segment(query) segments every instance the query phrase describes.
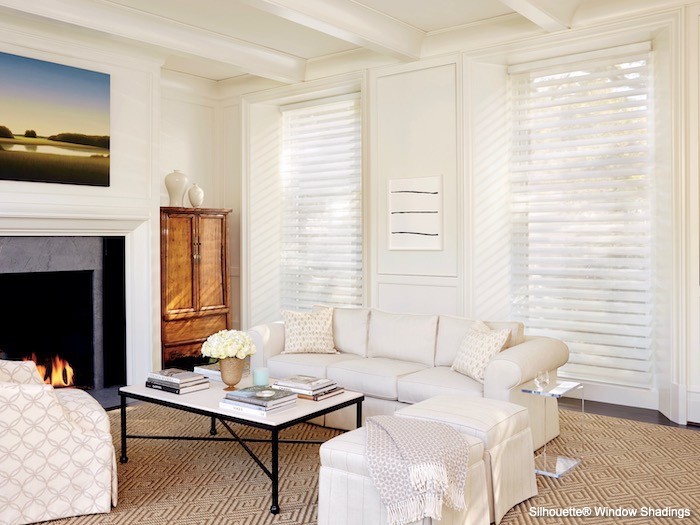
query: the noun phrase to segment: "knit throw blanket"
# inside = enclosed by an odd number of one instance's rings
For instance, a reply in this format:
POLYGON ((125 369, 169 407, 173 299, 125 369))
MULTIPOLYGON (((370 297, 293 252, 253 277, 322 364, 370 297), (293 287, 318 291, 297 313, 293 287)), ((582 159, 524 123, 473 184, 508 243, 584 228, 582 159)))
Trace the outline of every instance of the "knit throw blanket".
POLYGON ((469 445, 456 430, 446 424, 395 416, 375 416, 366 419, 366 456, 369 473, 387 510, 389 525, 401 525, 428 517, 438 520, 442 519, 442 507, 444 503, 455 509, 464 509, 464 491, 469 460, 469 445))

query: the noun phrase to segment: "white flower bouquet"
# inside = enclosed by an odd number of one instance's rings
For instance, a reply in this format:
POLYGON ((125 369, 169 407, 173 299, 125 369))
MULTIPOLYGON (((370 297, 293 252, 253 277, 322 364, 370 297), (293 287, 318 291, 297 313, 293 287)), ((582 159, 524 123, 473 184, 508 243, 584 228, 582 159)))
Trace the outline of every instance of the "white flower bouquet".
POLYGON ((246 357, 255 353, 256 349, 251 338, 247 333, 236 330, 222 330, 212 335, 202 344, 201 355, 219 359, 230 358, 244 359, 246 357))

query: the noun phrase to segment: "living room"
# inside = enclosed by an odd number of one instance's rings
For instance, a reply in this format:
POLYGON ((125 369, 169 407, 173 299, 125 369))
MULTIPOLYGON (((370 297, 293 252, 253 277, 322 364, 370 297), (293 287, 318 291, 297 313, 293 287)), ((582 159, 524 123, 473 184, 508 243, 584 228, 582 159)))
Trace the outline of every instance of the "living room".
MULTIPOLYGON (((700 186, 698 159, 700 76, 698 61, 700 3, 670 0, 568 0, 562 3, 537 0, 406 2, 401 7, 385 1, 292 2, 263 0, 194 2, 64 0, 48 3, 0 0, 0 52, 110 75, 110 173, 108 186, 61 184, 0 178, 0 268, 6 268, 2 248, 9 237, 124 238, 124 384, 142 384, 148 373, 162 368, 160 208, 172 203, 163 180, 176 169, 204 190, 203 207, 231 209, 229 247, 232 328, 243 330, 281 319, 281 309, 301 310, 318 303, 365 307, 395 313, 447 315, 474 319, 523 321, 530 336, 548 336, 567 341, 571 357, 559 377, 584 384, 585 400, 619 407, 610 410, 650 411, 679 425, 700 424, 700 186), (293 302, 282 293, 280 256, 285 215, 282 173, 283 116, 316 103, 351 101, 359 122, 360 188, 352 197, 353 232, 333 240, 352 247, 355 264, 352 291, 339 297, 316 286, 302 301, 293 302), (565 164, 563 152, 520 138, 547 127, 526 111, 544 104, 527 95, 559 74, 575 75, 581 64, 618 68, 633 67, 624 81, 641 79, 631 97, 644 97, 646 115, 635 119, 610 178, 556 178, 552 173, 578 170, 581 164, 565 164), (392 192, 413 178, 439 192, 437 245, 394 235, 398 221, 392 192), (549 162, 551 187, 532 188, 530 165, 549 162), (579 277, 580 298, 556 297, 562 278, 579 277), (597 185, 608 187, 615 195, 593 201, 571 195, 597 185), (600 227, 580 232, 575 221, 593 213, 600 227), (577 217, 557 231, 555 226, 568 211, 577 217), (586 297, 598 302, 598 308, 585 307, 586 297), (579 233, 562 241, 562 231, 579 233)), ((302 279, 288 285, 312 287, 302 279)))

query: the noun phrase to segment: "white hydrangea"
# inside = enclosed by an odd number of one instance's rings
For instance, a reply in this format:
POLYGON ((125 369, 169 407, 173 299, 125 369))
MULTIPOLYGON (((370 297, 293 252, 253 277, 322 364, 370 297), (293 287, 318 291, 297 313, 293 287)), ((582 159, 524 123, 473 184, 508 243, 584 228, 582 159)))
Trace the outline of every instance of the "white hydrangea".
POLYGON ((243 359, 247 356, 255 353, 256 349, 251 337, 247 333, 236 330, 222 330, 209 336, 202 346, 201 355, 220 359, 233 357, 243 359))

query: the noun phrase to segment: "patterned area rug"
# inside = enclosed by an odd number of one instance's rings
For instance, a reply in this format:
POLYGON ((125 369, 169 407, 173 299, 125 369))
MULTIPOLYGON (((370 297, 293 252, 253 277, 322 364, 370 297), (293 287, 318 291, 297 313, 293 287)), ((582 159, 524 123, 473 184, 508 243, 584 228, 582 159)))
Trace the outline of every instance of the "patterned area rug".
MULTIPOLYGON (((562 435, 548 445, 548 452, 582 458, 583 464, 560 480, 537 476, 539 495, 511 510, 502 521, 503 525, 524 524, 631 524, 700 523, 700 432, 561 410, 562 435), (586 508, 688 508, 693 514, 685 520, 669 517, 646 518, 604 517, 546 517, 540 509, 586 508)), ((50 522, 64 525, 113 524, 118 525, 205 524, 256 525, 260 524, 297 525, 315 524, 317 511, 318 445, 280 444, 280 515, 270 515, 270 482, 251 458, 234 443, 145 440, 129 440, 129 463, 119 466, 119 505, 109 514, 78 517, 50 522)), ((209 424, 207 418, 153 405, 142 404, 129 407, 129 433, 208 436, 209 424)), ((339 432, 305 424, 283 431, 283 438, 329 439, 339 432)), ((111 411, 110 416, 117 454, 119 449, 119 411, 111 411)), ((269 462, 268 444, 251 444, 253 449, 269 462)), ((263 432, 244 430, 247 437, 268 437, 263 432)))

